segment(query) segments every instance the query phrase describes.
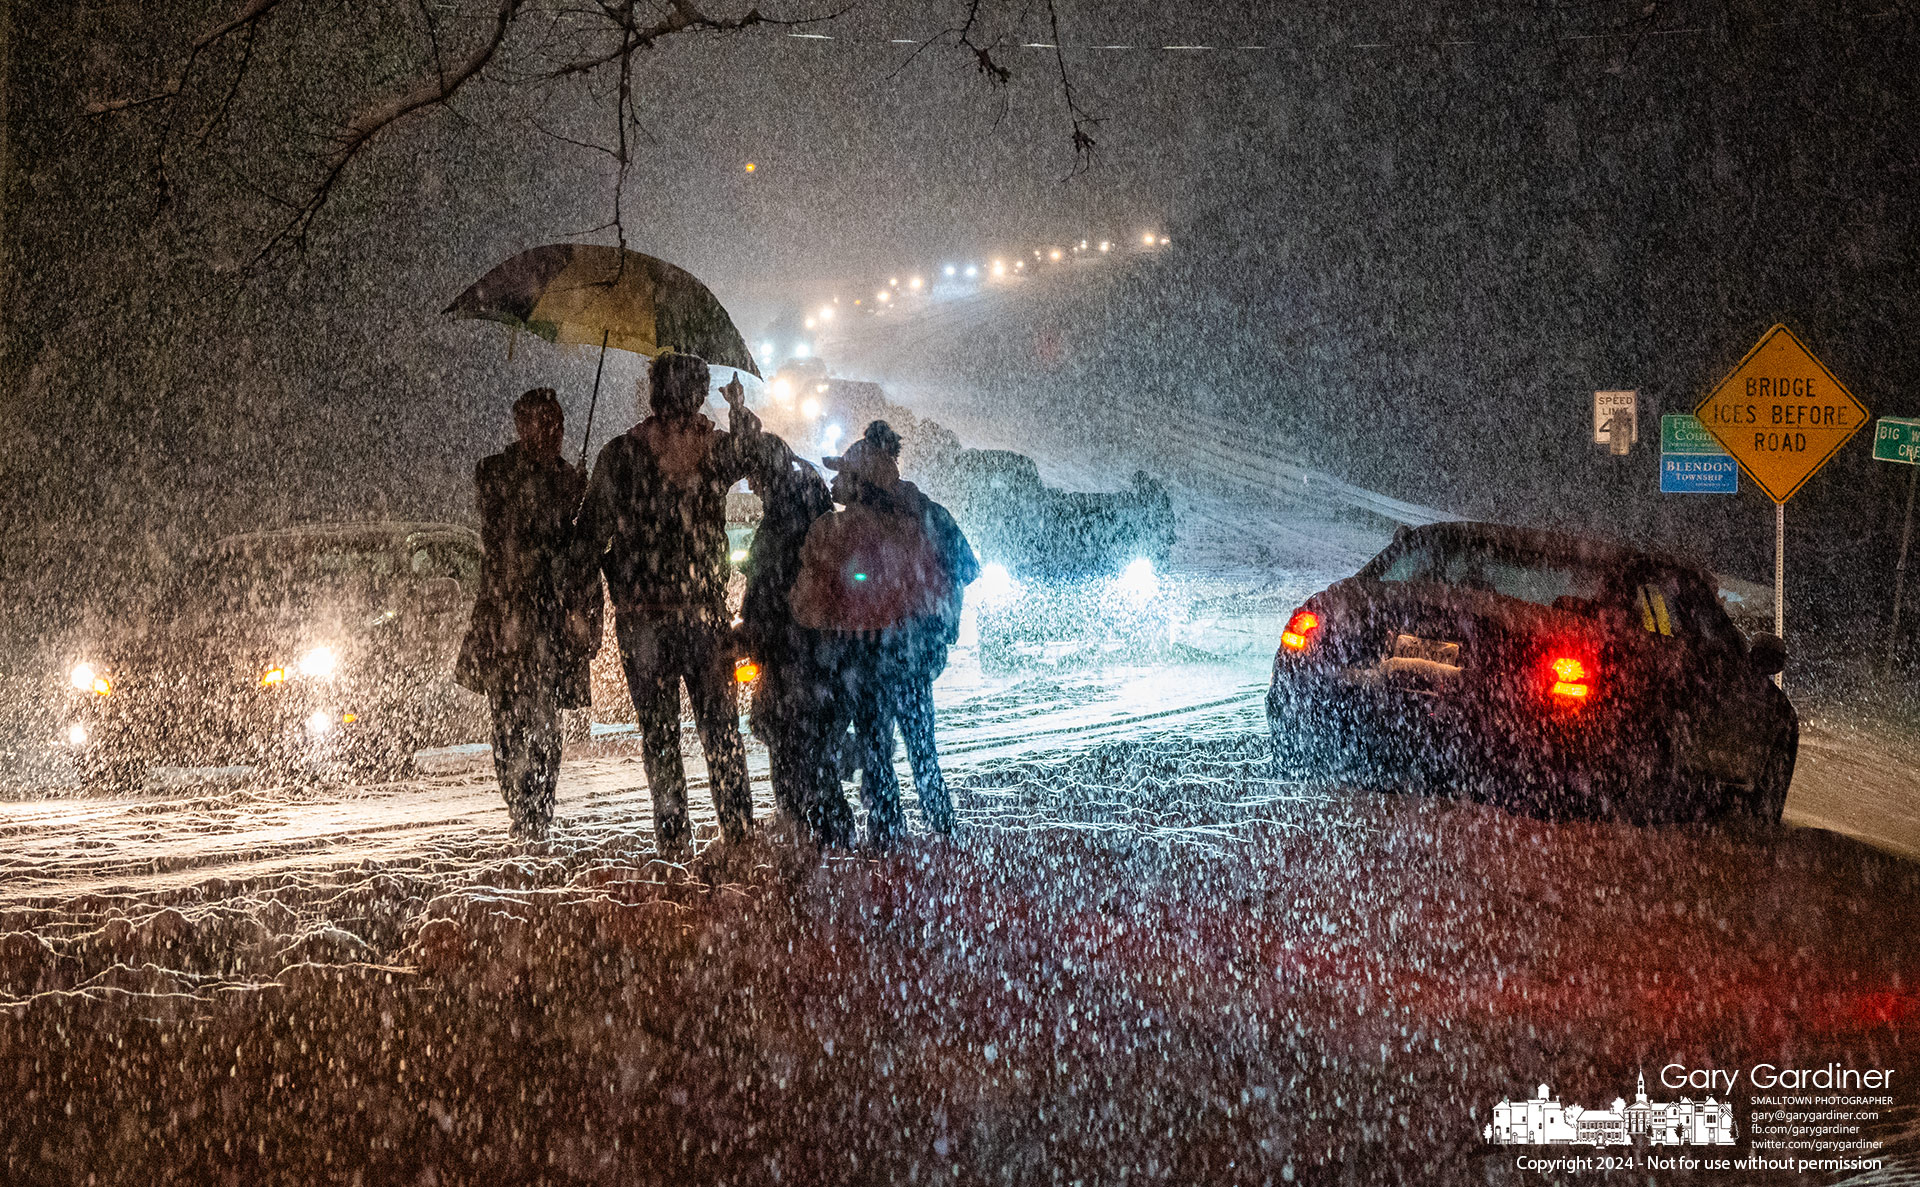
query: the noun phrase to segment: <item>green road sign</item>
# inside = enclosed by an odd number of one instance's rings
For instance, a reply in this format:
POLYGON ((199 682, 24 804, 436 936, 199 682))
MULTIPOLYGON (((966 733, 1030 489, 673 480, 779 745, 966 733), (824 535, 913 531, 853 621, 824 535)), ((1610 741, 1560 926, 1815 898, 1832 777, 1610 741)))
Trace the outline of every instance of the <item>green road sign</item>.
POLYGON ((1920 419, 1881 417, 1876 422, 1872 455, 1874 459, 1913 465, 1920 461, 1920 419))
POLYGON ((1666 414, 1661 416, 1661 453, 1668 454, 1726 456, 1726 451, 1714 437, 1706 430, 1697 417, 1689 414, 1666 414))

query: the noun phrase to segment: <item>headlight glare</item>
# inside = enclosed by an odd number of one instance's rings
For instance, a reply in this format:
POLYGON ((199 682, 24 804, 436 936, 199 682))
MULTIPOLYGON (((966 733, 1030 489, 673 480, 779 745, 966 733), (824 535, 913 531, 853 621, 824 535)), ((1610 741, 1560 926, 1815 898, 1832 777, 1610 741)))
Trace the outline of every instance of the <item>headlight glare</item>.
POLYGON ((310 650, 300 657, 296 666, 299 674, 306 677, 329 678, 337 672, 339 665, 339 655, 332 646, 319 646, 310 650))

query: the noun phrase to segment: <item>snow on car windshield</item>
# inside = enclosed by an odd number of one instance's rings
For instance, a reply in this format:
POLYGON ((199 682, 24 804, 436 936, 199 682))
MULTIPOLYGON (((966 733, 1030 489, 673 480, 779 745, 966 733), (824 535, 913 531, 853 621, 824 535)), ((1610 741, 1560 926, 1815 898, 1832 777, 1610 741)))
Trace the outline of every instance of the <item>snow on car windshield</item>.
POLYGON ((1567 605, 1561 599, 1574 599, 1583 604, 1598 600, 1609 579, 1605 568, 1488 540, 1426 541, 1410 542, 1374 574, 1382 582, 1435 582, 1456 588, 1486 591, 1544 606, 1567 605))

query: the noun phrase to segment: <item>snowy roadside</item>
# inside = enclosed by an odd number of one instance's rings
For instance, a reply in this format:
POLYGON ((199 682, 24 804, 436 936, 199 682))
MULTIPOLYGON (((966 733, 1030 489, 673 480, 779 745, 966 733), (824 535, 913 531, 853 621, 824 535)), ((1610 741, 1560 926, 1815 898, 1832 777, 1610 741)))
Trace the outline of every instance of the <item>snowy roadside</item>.
MULTIPOLYGON (((1920 927, 1920 869, 1819 832, 1544 823, 1477 805, 1397 796, 1311 793, 1270 776, 1256 713, 1206 710, 1080 746, 997 743, 955 769, 962 833, 883 859, 812 859, 767 837, 675 867, 653 861, 618 809, 534 847, 467 830, 401 855, 176 876, 115 892, 64 894, 0 908, 0 1065, 15 1075, 0 1103, 0 1165, 10 1179, 319 1181, 350 1160, 374 1182, 572 1182, 1105 1180, 1119 1166, 1169 1182, 1523 1182, 1511 1159, 1478 1140, 1490 1104, 1548 1081, 1571 1099, 1605 1099, 1650 1058, 1742 1064, 1792 1045, 1813 1061, 1902 1062, 1920 969, 1910 947, 1881 942, 1920 927)), ((1915 1102, 1904 1094, 1876 1132, 1911 1146, 1915 1102)))

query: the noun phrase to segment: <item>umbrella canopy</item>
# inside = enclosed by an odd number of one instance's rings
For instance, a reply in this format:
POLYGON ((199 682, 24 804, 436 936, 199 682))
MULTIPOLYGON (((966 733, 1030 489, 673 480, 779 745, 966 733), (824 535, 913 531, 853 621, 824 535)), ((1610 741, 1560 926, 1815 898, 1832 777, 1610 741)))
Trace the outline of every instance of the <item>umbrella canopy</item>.
POLYGON ((706 286, 685 270, 651 256, 602 245, 554 244, 527 250, 497 265, 462 294, 444 311, 452 316, 490 320, 528 331, 551 342, 612 347, 651 357, 667 351, 696 354, 710 363, 760 375, 743 339, 725 309, 706 286))

